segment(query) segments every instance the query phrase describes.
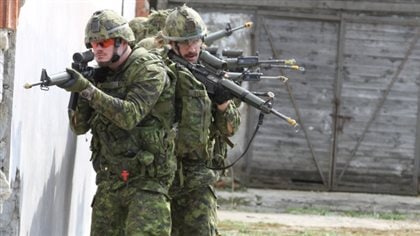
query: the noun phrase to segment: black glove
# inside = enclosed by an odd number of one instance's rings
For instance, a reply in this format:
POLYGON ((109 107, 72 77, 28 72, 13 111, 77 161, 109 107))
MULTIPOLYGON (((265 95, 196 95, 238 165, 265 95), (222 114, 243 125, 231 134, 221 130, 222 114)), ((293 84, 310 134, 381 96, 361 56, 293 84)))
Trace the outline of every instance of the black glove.
POLYGON ((70 75, 70 79, 67 81, 61 84, 58 84, 57 86, 66 90, 66 91, 73 92, 79 92, 87 88, 90 83, 84 76, 75 70, 70 68, 66 68, 66 72, 70 75))
POLYGON ((93 80, 98 83, 100 83, 104 82, 110 70, 108 67, 98 67, 100 68, 95 68, 94 71, 93 76, 93 80))
POLYGON ((218 84, 217 84, 215 88, 215 91, 212 97, 213 102, 214 102, 219 105, 224 103, 229 100, 233 98, 233 96, 230 91, 223 87, 222 85, 218 84))

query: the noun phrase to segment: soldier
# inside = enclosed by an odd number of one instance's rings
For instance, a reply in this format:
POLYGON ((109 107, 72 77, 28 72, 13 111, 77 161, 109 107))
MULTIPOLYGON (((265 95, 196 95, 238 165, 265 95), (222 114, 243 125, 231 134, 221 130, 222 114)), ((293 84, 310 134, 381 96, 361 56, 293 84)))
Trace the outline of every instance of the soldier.
POLYGON ((168 77, 166 68, 160 57, 152 54, 141 48, 131 48, 129 44, 135 38, 126 20, 112 10, 102 10, 94 13, 87 24, 85 32, 85 45, 92 49, 99 67, 92 78, 87 79, 75 70, 68 68, 67 72, 71 75, 71 79, 60 86, 66 90, 80 94, 75 111, 69 113, 70 125, 75 134, 83 134, 90 130, 92 134, 91 146, 93 167, 96 172, 97 191, 93 202, 91 235, 170 235, 171 220, 168 190, 176 171, 176 161, 174 155, 174 141, 175 133, 172 127, 174 120, 174 104, 175 82, 168 77))
MULTIPOLYGON (((176 92, 176 115, 178 123, 178 129, 176 141, 176 154, 178 162, 177 174, 170 190, 172 221, 172 235, 217 235, 216 222, 216 211, 217 203, 213 185, 217 178, 216 173, 207 166, 212 162, 214 141, 210 137, 210 130, 216 130, 224 136, 232 136, 239 126, 240 116, 235 104, 228 98, 216 95, 210 99, 204 84, 197 80, 188 69, 176 65, 166 58, 169 66, 175 73, 177 77, 176 92)), ((197 63, 203 42, 203 38, 207 31, 204 23, 196 11, 184 5, 177 8, 168 15, 162 34, 163 38, 169 42, 172 51, 191 63, 197 63)))

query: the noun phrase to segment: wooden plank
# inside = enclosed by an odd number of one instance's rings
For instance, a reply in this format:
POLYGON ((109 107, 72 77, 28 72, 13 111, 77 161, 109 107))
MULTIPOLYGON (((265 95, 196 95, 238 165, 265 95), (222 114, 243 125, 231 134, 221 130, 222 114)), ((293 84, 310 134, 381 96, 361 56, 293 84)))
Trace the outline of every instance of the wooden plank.
MULTIPOLYGON (((337 154, 337 170, 341 170, 352 154, 353 149, 389 83, 394 77, 398 66, 402 64, 415 29, 419 24, 417 13, 412 12, 389 14, 393 9, 362 13, 351 8, 341 9, 310 9, 305 6, 292 8, 297 13, 295 18, 288 7, 264 6, 265 1, 251 4, 250 1, 227 1, 222 3, 198 3, 195 5, 208 12, 236 13, 243 11, 250 15, 257 14, 253 19, 263 19, 271 34, 275 52, 279 52, 281 59, 294 58, 306 69, 305 73, 271 68, 261 70, 267 75, 276 75, 283 74, 290 78, 289 84, 309 136, 323 173, 328 171, 333 127, 334 101, 341 107, 337 112, 337 154), (345 24, 344 36, 339 39, 339 12, 345 24), (337 46, 341 40, 343 54, 339 56, 337 46), (340 57, 343 69, 337 72, 340 57), (337 85, 337 79, 342 75, 342 83, 337 85), (340 96, 336 93, 341 90, 340 96)), ((417 182, 418 156, 416 134, 412 127, 418 127, 419 88, 416 82, 420 75, 420 44, 413 46, 412 52, 388 95, 386 100, 372 123, 348 168, 346 173, 334 190, 340 191, 388 193, 397 194, 412 194, 417 182)), ((285 122, 272 115, 265 115, 263 124, 253 143, 247 159, 242 160, 242 168, 246 164, 245 169, 237 168, 246 174, 251 186, 296 189, 320 189, 319 184, 314 184, 320 177, 303 134, 294 132, 285 122)), ((251 91, 271 91, 275 93, 273 108, 293 118, 295 110, 291 102, 285 85, 275 80, 263 80, 257 83, 246 83, 251 91)), ((269 39, 261 25, 256 20, 251 36, 255 41, 255 48, 261 59, 269 59, 273 54, 269 39)), ((256 109, 243 105, 244 110, 248 112, 248 132, 253 131, 259 113, 256 109)), ((415 4, 416 1, 373 0, 368 2, 388 6, 392 4, 415 4)), ((214 13, 209 22, 223 18, 214 13)), ((248 55, 255 55, 253 49, 248 55)), ((306 1, 293 1, 297 4, 306 1)))
POLYGON ((342 107, 339 101, 341 100, 343 79, 344 64, 345 36, 347 33, 346 23, 341 17, 339 30, 337 35, 338 39, 337 48, 337 69, 334 93, 332 120, 333 124, 332 129, 332 143, 330 147, 331 153, 330 161, 329 178, 329 190, 333 190, 336 182, 336 174, 337 152, 338 134, 342 129, 343 122, 340 115, 342 107))
MULTIPOLYGON (((376 118, 375 116, 372 124, 352 160, 348 159, 353 155, 353 147, 359 142, 359 138, 364 131, 365 123, 370 122, 372 112, 379 103, 384 91, 394 77, 398 67, 403 61, 408 49, 408 43, 414 36, 412 27, 399 27, 384 24, 378 27, 375 25, 359 23, 349 23, 348 41, 346 38, 346 79, 343 85, 344 91, 341 104, 346 115, 355 118, 346 124, 344 132, 340 134, 338 146, 340 165, 350 164, 347 171, 356 172, 359 177, 353 176, 349 173, 345 173, 347 181, 353 181, 355 185, 360 182, 359 176, 377 176, 377 179, 371 178, 365 185, 376 184, 382 188, 382 181, 389 175, 399 174, 401 181, 413 180, 414 150, 415 146, 413 127, 417 122, 415 118, 417 113, 413 107, 417 107, 418 99, 418 89, 414 82, 419 72, 418 69, 410 70, 404 69, 400 76, 405 77, 405 81, 395 83, 376 118), (400 173, 404 170, 412 170, 411 174, 404 176, 400 173)), ((415 58, 419 55, 409 56, 407 66, 418 64, 415 58)), ((389 184, 400 184, 396 179, 389 179, 389 184)), ((412 193, 415 189, 414 184, 410 184, 412 193)), ((340 181, 340 187, 348 185, 340 181)))
MULTIPOLYGON (((415 158, 414 162, 413 181, 414 186, 413 187, 416 191, 414 192, 418 193, 420 190, 419 181, 420 175, 419 170, 420 172, 420 145, 418 145, 420 141, 420 134, 419 125, 417 125, 416 133, 415 138, 415 144, 416 142, 414 153, 414 158, 415 158)), ((417 105, 417 124, 420 124, 420 102, 418 102, 417 105)), ((420 101, 420 93, 419 91, 417 92, 418 96, 418 101, 420 101)), ((420 76, 417 76, 417 82, 420 78, 420 76)))
MULTIPOLYGON (((325 112, 331 109, 332 93, 324 93, 333 90, 332 84, 334 77, 330 75, 324 76, 330 72, 335 73, 336 45, 337 24, 333 22, 315 21, 304 19, 280 19, 269 16, 263 19, 271 32, 278 32, 271 34, 275 43, 275 50, 281 53, 281 58, 294 58, 306 68, 310 70, 310 74, 295 72, 290 72, 292 76, 289 85, 297 102, 303 121, 308 129, 308 134, 318 160, 321 170, 328 170, 328 153, 330 142, 330 118, 331 111, 325 112), (321 128, 320 124, 327 124, 321 128), (321 75, 318 78, 315 74, 321 75)), ((258 137, 254 142, 254 148, 253 152, 255 165, 252 163, 251 179, 263 180, 265 186, 269 184, 269 176, 257 175, 255 171, 260 168, 263 173, 265 168, 273 179, 279 179, 283 172, 287 173, 291 170, 304 181, 309 182, 315 178, 320 179, 320 175, 302 133, 291 132, 287 127, 281 129, 273 120, 267 117, 258 137), (312 170, 311 174, 303 177, 302 173, 312 170)), ((293 117, 293 110, 284 86, 275 81, 262 81, 251 85, 253 90, 262 91, 269 90, 275 92, 274 108, 293 117)), ((267 47, 268 41, 264 33, 256 33, 261 35, 258 50, 261 57, 271 56, 271 48, 267 47)), ((291 186, 297 187, 293 182, 283 181, 291 186)))

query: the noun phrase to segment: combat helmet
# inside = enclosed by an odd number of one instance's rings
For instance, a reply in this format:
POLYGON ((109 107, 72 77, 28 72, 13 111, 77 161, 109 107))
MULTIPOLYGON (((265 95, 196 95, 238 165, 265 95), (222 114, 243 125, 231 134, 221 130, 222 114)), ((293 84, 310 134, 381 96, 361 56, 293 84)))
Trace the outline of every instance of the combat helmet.
POLYGON ((120 15, 112 10, 105 9, 105 10, 96 11, 91 17, 88 22, 86 26, 85 33, 85 44, 88 49, 92 47, 90 42, 95 41, 102 41, 111 38, 121 38, 128 42, 131 42, 135 40, 133 32, 125 18, 120 15))
POLYGON ((164 28, 168 15, 174 10, 172 9, 168 9, 164 10, 152 11, 152 13, 148 16, 147 25, 148 23, 148 28, 147 32, 146 37, 155 36, 164 28))
POLYGON ((169 14, 173 9, 167 9, 165 10, 157 10, 159 11, 152 10, 151 14, 146 18, 147 17, 137 17, 131 20, 129 23, 130 28, 132 29, 135 37, 136 43, 146 38, 154 36, 157 36, 159 32, 163 29, 166 21, 166 19, 169 14))
POLYGON ((144 38, 145 38, 145 34, 147 26, 147 22, 146 24, 148 18, 146 17, 136 17, 129 21, 129 25, 133 32, 135 37, 135 40, 138 41, 144 38))
POLYGON ((184 5, 177 8, 168 15, 165 24, 165 26, 162 32, 162 36, 167 40, 180 42, 179 41, 193 40, 203 38, 207 33, 207 29, 202 19, 198 13, 193 9, 184 5))

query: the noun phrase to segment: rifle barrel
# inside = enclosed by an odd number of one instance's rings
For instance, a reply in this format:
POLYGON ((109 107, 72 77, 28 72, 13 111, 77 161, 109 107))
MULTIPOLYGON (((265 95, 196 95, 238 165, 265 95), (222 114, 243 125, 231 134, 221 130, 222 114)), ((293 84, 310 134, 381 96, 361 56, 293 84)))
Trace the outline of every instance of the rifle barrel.
POLYGON ((288 69, 297 70, 303 72, 305 71, 305 68, 297 65, 275 65, 267 64, 261 67, 266 68, 275 68, 288 69))
POLYGON ((235 31, 245 28, 249 28, 252 27, 253 23, 251 22, 246 22, 245 24, 234 28, 231 28, 229 22, 227 25, 226 29, 214 32, 215 33, 210 33, 209 35, 204 38, 204 42, 205 42, 207 46, 211 45, 213 42, 224 37, 229 36, 235 31))
POLYGON ((244 88, 243 88, 232 81, 227 79, 221 79, 217 82, 220 84, 231 92, 235 97, 267 114, 271 113, 284 120, 290 125, 295 128, 298 126, 297 122, 293 119, 284 115, 268 106, 267 107, 267 102, 252 93, 244 88))
POLYGON ((277 116, 278 117, 279 117, 288 122, 291 126, 296 128, 297 126, 298 128, 298 125, 296 121, 296 120, 293 119, 284 115, 281 113, 273 109, 271 109, 271 113, 277 116))
POLYGON ((61 72, 54 74, 50 76, 47 74, 46 69, 42 69, 41 77, 40 81, 42 82, 35 83, 33 84, 25 83, 24 86, 25 89, 29 89, 35 86, 47 87, 64 83, 70 79, 72 77, 66 72, 61 72))
POLYGON ((294 59, 271 59, 267 60, 260 60, 259 63, 264 64, 281 64, 290 65, 294 65, 296 64, 296 60, 294 59))

